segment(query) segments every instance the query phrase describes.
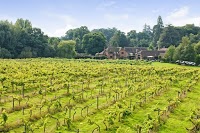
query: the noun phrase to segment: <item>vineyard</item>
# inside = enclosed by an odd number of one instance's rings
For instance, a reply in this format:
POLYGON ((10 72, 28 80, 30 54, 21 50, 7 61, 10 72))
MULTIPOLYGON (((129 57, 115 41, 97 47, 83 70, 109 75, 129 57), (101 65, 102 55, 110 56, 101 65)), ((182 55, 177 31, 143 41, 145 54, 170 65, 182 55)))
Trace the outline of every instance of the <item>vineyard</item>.
POLYGON ((199 67, 175 66, 155 65, 152 63, 141 61, 115 61, 79 60, 55 59, 35 59, 5 60, 2 59, 0 65, 0 132, 23 133, 53 133, 55 132, 66 133, 130 133, 200 133, 200 71, 199 67))

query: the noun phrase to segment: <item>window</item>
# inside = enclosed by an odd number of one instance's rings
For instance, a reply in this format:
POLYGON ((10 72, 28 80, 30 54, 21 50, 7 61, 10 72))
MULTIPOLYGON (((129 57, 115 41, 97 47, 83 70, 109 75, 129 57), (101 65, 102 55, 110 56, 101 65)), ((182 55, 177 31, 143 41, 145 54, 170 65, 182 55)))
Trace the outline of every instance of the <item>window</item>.
POLYGON ((124 52, 121 52, 121 54, 124 54, 124 52))
POLYGON ((112 58, 112 56, 109 57, 112 58))

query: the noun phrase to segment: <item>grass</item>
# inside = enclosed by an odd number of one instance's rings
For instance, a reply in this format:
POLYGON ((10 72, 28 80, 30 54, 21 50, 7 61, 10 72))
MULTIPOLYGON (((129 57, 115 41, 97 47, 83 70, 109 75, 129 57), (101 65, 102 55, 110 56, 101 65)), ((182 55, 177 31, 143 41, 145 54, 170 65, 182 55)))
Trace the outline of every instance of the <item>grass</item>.
POLYGON ((198 108, 200 107, 200 102, 199 104, 200 97, 199 99, 200 91, 200 85, 196 86, 198 87, 195 87, 194 91, 193 91, 187 95, 187 96, 182 102, 179 107, 175 110, 173 114, 171 114, 169 119, 166 123, 161 129, 161 133, 167 133, 171 131, 174 131, 176 133, 187 133, 186 127, 187 128, 192 128, 193 126, 193 125, 189 120, 192 113, 192 111, 194 111, 198 108))
POLYGON ((195 68, 193 69, 200 68, 199 66, 188 66, 175 64, 169 63, 153 62, 152 65, 152 66, 159 67, 174 67, 187 68, 193 68, 191 69, 195 68))

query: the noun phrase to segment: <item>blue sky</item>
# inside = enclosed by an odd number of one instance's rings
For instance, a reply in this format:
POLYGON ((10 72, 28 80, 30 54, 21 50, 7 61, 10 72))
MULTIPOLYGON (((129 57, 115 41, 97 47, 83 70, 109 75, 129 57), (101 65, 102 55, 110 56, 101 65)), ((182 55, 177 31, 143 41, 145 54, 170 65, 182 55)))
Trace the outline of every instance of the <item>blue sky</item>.
POLYGON ((163 20, 164 24, 171 24, 176 26, 180 26, 184 25, 188 23, 194 24, 200 27, 200 4, 199 0, 135 0, 0 0, 0 20, 7 20, 15 22, 17 18, 22 18, 27 19, 31 21, 33 26, 41 28, 44 33, 50 36, 63 36, 68 29, 75 28, 82 26, 87 26, 90 30, 96 28, 109 28, 115 27, 124 32, 127 32, 134 29, 138 31, 138 32, 142 30, 145 23, 153 27, 156 23, 158 15, 161 15, 163 20))

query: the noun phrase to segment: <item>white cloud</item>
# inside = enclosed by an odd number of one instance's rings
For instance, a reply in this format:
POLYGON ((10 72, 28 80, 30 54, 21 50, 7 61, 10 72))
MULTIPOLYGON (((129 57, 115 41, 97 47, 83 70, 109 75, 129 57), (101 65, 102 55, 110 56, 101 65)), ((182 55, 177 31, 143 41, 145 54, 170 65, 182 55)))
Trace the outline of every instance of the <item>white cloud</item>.
POLYGON ((183 7, 179 9, 174 10, 174 11, 169 14, 168 19, 175 19, 184 17, 188 15, 189 11, 189 7, 185 6, 186 7, 183 7))
POLYGON ((107 21, 114 21, 121 20, 125 20, 129 19, 129 15, 127 14, 105 14, 104 17, 107 21))
POLYGON ((70 29, 78 28, 71 25, 68 25, 66 26, 62 28, 62 27, 57 29, 54 31, 49 31, 44 29, 44 31, 47 35, 48 33, 48 36, 53 37, 60 37, 65 35, 66 31, 67 31, 70 29))
POLYGON ((96 9, 99 10, 104 10, 104 9, 116 6, 116 1, 112 1, 106 0, 104 2, 99 4, 96 9))
POLYGON ((52 13, 45 13, 46 16, 56 19, 61 19, 59 20, 63 21, 68 24, 69 23, 74 23, 77 21, 69 15, 58 14, 52 13))
POLYGON ((182 26, 188 24, 192 24, 199 25, 200 21, 200 16, 191 16, 190 13, 191 15, 189 7, 185 6, 179 9, 177 9, 171 12, 166 18, 167 23, 172 24, 176 26, 182 26))
POLYGON ((56 26, 51 28, 51 32, 50 30, 45 30, 44 28, 44 32, 50 36, 59 37, 64 36, 67 30, 68 31, 70 29, 77 28, 78 26, 78 21, 69 15, 50 13, 44 12, 44 15, 48 16, 51 19, 55 19, 52 21, 57 20, 54 22, 57 22, 57 25, 56 26), (52 30, 53 29, 55 30, 52 30))
POLYGON ((70 16, 66 15, 58 15, 57 17, 64 21, 66 23, 76 23, 76 20, 70 16))
POLYGON ((61 37, 59 36, 64 36, 67 30, 68 31, 70 29, 78 28, 76 27, 71 25, 67 25, 65 28, 61 28, 56 30, 54 34, 54 36, 61 37))

